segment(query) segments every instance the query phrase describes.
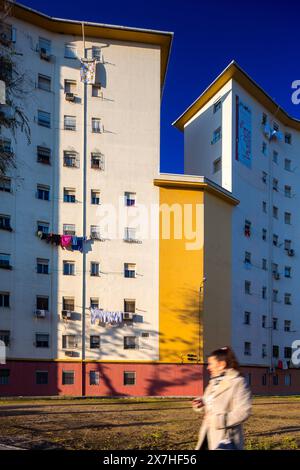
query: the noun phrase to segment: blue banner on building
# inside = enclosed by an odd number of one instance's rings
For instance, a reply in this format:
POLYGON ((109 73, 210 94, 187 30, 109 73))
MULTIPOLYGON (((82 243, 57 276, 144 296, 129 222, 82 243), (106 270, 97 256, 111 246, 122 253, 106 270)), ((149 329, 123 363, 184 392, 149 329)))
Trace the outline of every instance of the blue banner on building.
POLYGON ((251 137, 252 139, 251 114, 251 109, 241 101, 240 101, 238 95, 236 98, 236 160, 238 160, 249 168, 251 168, 252 158, 251 137))

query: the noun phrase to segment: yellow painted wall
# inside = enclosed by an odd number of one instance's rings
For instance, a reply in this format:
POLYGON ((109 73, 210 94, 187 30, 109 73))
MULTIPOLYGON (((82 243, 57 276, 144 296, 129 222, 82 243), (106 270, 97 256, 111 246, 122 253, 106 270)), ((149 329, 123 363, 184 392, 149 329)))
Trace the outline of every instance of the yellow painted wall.
POLYGON ((159 274, 160 278, 159 283, 160 288, 159 297, 160 319, 159 328, 160 336, 159 340, 160 360, 177 363, 188 362, 186 354, 196 354, 201 362, 203 358, 201 297, 199 289, 203 281, 203 239, 204 235, 203 222, 203 215, 204 211, 202 190, 180 189, 169 187, 160 187, 160 206, 176 204, 181 208, 183 215, 181 225, 183 235, 181 239, 175 239, 174 232, 174 214, 170 217, 171 224, 170 239, 163 239, 163 228, 168 216, 162 210, 160 214, 160 242, 159 253, 160 261, 159 274), (184 223, 185 217, 190 219, 189 214, 184 212, 185 204, 189 205, 194 223, 192 228, 196 230, 196 220, 200 221, 200 246, 195 249, 189 249, 191 240, 187 239, 189 235, 184 232, 184 223), (195 218, 198 211, 198 219, 195 218))

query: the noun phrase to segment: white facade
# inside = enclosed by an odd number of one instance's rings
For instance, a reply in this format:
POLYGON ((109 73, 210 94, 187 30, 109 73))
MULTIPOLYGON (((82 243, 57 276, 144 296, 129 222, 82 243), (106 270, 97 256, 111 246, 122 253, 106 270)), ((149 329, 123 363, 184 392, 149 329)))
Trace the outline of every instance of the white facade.
MULTIPOLYGON (((119 204, 124 208, 124 193, 129 192, 136 193, 136 203, 144 206, 148 210, 151 204, 158 204, 158 188, 152 184, 159 171, 161 71, 161 51, 159 46, 132 42, 85 37, 86 54, 90 54, 93 46, 101 49, 101 62, 97 66, 96 81, 101 83, 100 97, 92 96, 92 86, 87 84, 86 117, 86 191, 84 195, 84 85, 80 80, 80 59, 65 58, 65 44, 75 45, 77 58, 85 56, 82 37, 56 33, 11 17, 8 22, 16 28, 15 49, 19 68, 24 71, 28 92, 24 106, 30 122, 32 143, 28 146, 24 135, 19 132, 16 141, 12 140, 12 148, 16 155, 17 167, 8 173, 11 180, 11 192, 0 191, 0 213, 10 216, 12 232, 1 230, 1 254, 10 255, 11 270, 0 269, 0 289, 2 296, 0 311, 0 331, 10 331, 8 358, 66 359, 70 355, 63 346, 62 336, 75 334, 79 338, 74 357, 82 358, 81 346, 83 303, 83 254, 78 251, 68 251, 39 239, 36 235, 39 222, 48 223, 50 233, 63 234, 63 224, 75 224, 76 235, 83 236, 85 212, 86 235, 90 239, 90 226, 99 224, 98 205, 91 204, 91 191, 96 190, 102 205, 111 204, 118 212, 119 204), (62 320, 63 297, 73 298, 75 306, 73 320, 62 320), (51 60, 44 60, 37 49, 40 38, 51 41, 51 60), (45 318, 36 318, 37 296, 46 296, 49 302, 45 318), (50 165, 37 162, 37 145, 51 149, 50 165), (104 170, 91 168, 91 156, 92 152, 104 155, 104 170), (67 101, 65 97, 65 80, 74 81, 75 102, 67 101), (64 167, 64 151, 77 152, 76 167, 64 167), (37 185, 49 186, 50 190, 50 201, 37 199, 37 185), (38 110, 50 114, 50 128, 41 126, 38 122, 38 110), (74 116, 76 120, 76 131, 64 130, 64 116, 74 116), (36 334, 49 334, 49 347, 36 347, 36 334), (49 261, 49 274, 37 273, 37 258, 49 261), (74 261, 75 275, 63 275, 63 261, 74 261), (75 190, 75 203, 64 201, 64 188, 75 190), (101 133, 92 133, 92 118, 101 119, 101 133), (4 306, 3 294, 9 294, 9 307, 4 306), (50 91, 38 88, 44 84, 50 85, 50 91)), ((146 237, 139 243, 127 243, 121 238, 87 243, 85 308, 86 320, 86 341, 85 358, 93 360, 158 360, 158 230, 155 238, 146 237), (124 311, 124 299, 135 300, 135 312, 140 321, 113 327, 90 325, 90 299, 98 299, 99 307, 110 311, 124 311), (137 336, 138 350, 124 349, 124 336, 137 336), (135 278, 124 278, 124 263, 135 263, 137 274, 135 278), (100 335, 100 349, 90 349, 90 335, 100 335), (100 276, 90 276, 90 262, 99 262, 100 276), (149 333, 149 337, 141 338, 142 333, 149 333)), ((128 212, 135 216, 135 207, 127 207, 128 212)), ((1 137, 11 137, 3 128, 1 137)))
MULTIPOLYGON (((232 344, 242 364, 273 366, 278 364, 278 360, 287 361, 290 357, 292 344, 295 339, 299 339, 300 329, 300 320, 298 312, 300 304, 300 296, 298 287, 300 242, 297 236, 300 226, 300 219, 297 209, 300 201, 297 189, 299 182, 299 168, 297 160, 300 147, 300 134, 298 129, 287 127, 238 82, 232 77, 184 124, 185 153, 184 168, 185 174, 196 174, 205 176, 232 192, 234 197, 240 200, 240 204, 234 208, 232 222, 232 304, 232 344), (252 156, 251 169, 236 158, 236 96, 251 109, 251 152, 252 156), (283 139, 266 139, 262 118, 264 113, 267 117, 267 122, 272 126, 278 124, 283 139), (295 256, 289 256, 285 246, 285 240, 290 240, 295 256), (245 236, 244 231, 245 221, 251 222, 251 237, 245 236), (221 138, 212 144, 214 131, 221 127, 221 138), (250 295, 245 293, 245 281, 251 282, 250 295), (272 275, 272 263, 278 265, 277 274, 272 275), (285 134, 291 134, 291 144, 285 142, 285 134), (278 246, 273 245, 273 235, 278 235, 278 246), (285 303, 285 294, 290 294, 291 304, 285 303), (266 299, 262 298, 262 288, 266 286, 266 299), (277 296, 278 301, 273 301, 273 291, 278 291, 277 296), (251 263, 245 263, 248 252, 251 256, 251 263), (266 241, 262 236, 263 229, 267 230, 266 241), (261 150, 264 141, 266 145, 265 155, 261 150), (279 354, 273 351, 274 346, 279 346, 279 354), (221 161, 214 168, 214 162, 221 157, 221 161), (291 268, 291 277, 288 277, 288 268, 291 268), (247 316, 250 312, 250 325, 247 316), (221 105, 214 106, 221 100, 221 105), (267 205, 263 209, 263 201, 267 205), (263 327, 263 315, 265 323, 263 327)), ((216 230, 222 229, 216 225, 216 230)))

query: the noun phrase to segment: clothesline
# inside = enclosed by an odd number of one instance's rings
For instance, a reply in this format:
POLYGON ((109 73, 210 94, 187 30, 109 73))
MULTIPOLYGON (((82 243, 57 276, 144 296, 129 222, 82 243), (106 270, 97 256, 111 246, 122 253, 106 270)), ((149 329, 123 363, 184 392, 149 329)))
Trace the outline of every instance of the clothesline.
POLYGON ((74 251, 78 251, 82 252, 83 250, 83 244, 87 242, 88 241, 87 237, 80 237, 68 235, 63 235, 51 233, 45 233, 41 231, 37 231, 37 235, 41 240, 45 240, 48 243, 55 244, 56 246, 60 246, 64 249, 66 248, 70 248, 74 251))

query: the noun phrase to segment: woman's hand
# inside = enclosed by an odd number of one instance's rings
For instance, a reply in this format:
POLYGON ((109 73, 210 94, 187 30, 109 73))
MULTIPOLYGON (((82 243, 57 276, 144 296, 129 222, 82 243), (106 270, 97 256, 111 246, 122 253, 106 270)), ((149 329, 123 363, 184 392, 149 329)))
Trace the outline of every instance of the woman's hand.
POLYGON ((194 399, 192 403, 193 408, 198 408, 198 409, 203 407, 204 405, 202 397, 198 397, 194 399))

